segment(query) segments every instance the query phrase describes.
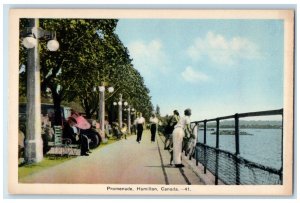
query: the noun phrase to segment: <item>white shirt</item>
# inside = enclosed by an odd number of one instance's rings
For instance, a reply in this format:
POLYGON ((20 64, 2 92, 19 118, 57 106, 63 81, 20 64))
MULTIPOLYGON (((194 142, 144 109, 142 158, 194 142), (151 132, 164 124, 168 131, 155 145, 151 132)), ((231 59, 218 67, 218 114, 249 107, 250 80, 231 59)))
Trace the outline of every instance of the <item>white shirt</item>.
POLYGON ((175 126, 175 128, 180 127, 184 129, 186 126, 186 125, 190 124, 190 117, 186 116, 184 117, 180 117, 179 121, 178 122, 175 126))
POLYGON ((158 118, 154 117, 155 118, 151 117, 150 118, 150 123, 153 124, 158 124, 158 118))
POLYGON ((77 135, 78 131, 77 127, 73 126, 72 126, 74 133, 76 133, 77 135))
POLYGON ((136 119, 136 123, 139 124, 144 124, 145 123, 145 119, 142 117, 140 117, 136 119))

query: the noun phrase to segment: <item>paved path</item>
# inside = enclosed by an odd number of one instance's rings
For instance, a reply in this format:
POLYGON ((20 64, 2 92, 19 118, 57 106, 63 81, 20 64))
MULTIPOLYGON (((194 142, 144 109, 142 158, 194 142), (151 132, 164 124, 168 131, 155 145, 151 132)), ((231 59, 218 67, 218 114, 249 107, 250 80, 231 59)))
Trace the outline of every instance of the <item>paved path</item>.
POLYGON ((169 165, 170 155, 168 151, 164 150, 164 146, 162 140, 163 137, 157 136, 155 142, 151 144, 149 131, 144 131, 141 143, 137 143, 135 135, 127 137, 127 140, 123 139, 112 144, 96 149, 88 156, 79 156, 71 160, 21 179, 20 182, 25 183, 72 183, 107 184, 162 184, 166 185, 170 184, 187 185, 199 185, 203 184, 198 174, 185 162, 186 167, 180 169, 169 165))

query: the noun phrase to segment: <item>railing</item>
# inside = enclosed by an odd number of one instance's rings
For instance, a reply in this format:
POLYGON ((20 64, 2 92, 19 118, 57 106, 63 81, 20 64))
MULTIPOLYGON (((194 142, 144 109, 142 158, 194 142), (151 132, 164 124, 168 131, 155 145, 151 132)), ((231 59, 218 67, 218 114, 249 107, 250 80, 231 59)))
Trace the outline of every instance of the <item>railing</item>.
POLYGON ((196 164, 197 166, 199 161, 204 167, 204 174, 208 169, 215 177, 215 184, 217 185, 219 180, 226 184, 234 184, 238 185, 243 184, 260 184, 275 185, 282 184, 283 156, 282 144, 283 132, 283 126, 282 124, 281 137, 281 168, 277 169, 259 164, 248 160, 240 156, 240 144, 239 119, 241 118, 259 116, 264 116, 281 115, 281 120, 283 125, 283 109, 279 109, 277 110, 245 113, 232 115, 213 119, 192 122, 192 124, 199 127, 202 123, 204 128, 203 143, 197 142, 195 149, 195 154, 196 164), (234 119, 235 152, 235 153, 223 150, 219 148, 220 128, 220 120, 234 119), (216 145, 213 147, 207 145, 207 122, 216 122, 216 145))

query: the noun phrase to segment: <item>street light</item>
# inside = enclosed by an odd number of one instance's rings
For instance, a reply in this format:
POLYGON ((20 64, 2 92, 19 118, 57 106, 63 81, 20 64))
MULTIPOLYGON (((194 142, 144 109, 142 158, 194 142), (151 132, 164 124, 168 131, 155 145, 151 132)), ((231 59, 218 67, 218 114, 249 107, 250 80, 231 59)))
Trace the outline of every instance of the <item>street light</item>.
POLYGON ((40 70, 39 43, 39 39, 51 39, 48 43, 47 47, 51 51, 55 51, 59 48, 59 44, 56 39, 52 39, 53 32, 49 31, 46 31, 39 27, 39 19, 35 18, 36 19, 28 19, 29 27, 25 28, 21 33, 21 37, 23 37, 22 45, 28 49, 27 58, 27 104, 26 110, 27 116, 26 127, 25 150, 25 161, 28 163, 40 162, 43 158, 43 142, 41 136, 41 115, 40 82, 40 70))
POLYGON ((133 108, 131 108, 131 113, 134 117, 133 116, 133 120, 135 120, 135 109, 133 108))
POLYGON ((36 46, 37 45, 37 41, 33 36, 31 33, 30 35, 24 38, 22 42, 22 44, 25 48, 30 49, 36 46))
MULTIPOLYGON (((104 131, 105 114, 105 92, 107 83, 102 83, 102 85, 100 86, 98 86, 99 94, 99 119, 100 127, 101 131, 104 131)), ((114 88, 112 87, 108 87, 107 89, 109 93, 112 93, 114 90, 114 88)), ((94 87, 94 91, 97 91, 97 89, 98 88, 94 87)))
POLYGON ((59 46, 59 44, 57 40, 56 39, 56 32, 54 38, 55 39, 53 39, 49 41, 48 40, 47 46, 48 50, 53 51, 54 51, 58 50, 59 46))
POLYGON ((43 30, 42 28, 38 27, 28 27, 22 34, 27 36, 23 38, 22 44, 25 48, 30 49, 38 46, 38 39, 42 38, 49 39, 50 39, 47 43, 47 47, 49 51, 57 51, 59 48, 59 44, 56 38, 56 34, 55 32, 43 30))
POLYGON ((129 102, 123 101, 122 96, 122 94, 119 94, 119 101, 117 102, 113 102, 114 107, 115 106, 118 105, 118 116, 119 126, 122 127, 122 106, 126 106, 125 107, 129 104, 127 103, 129 102))
MULTIPOLYGON (((131 108, 130 104, 129 106, 128 104, 128 108, 123 110, 127 111, 127 119, 128 125, 127 123, 128 127, 128 133, 131 134, 131 112, 134 112, 134 108, 131 108)), ((124 104, 125 106, 125 103, 124 104)))

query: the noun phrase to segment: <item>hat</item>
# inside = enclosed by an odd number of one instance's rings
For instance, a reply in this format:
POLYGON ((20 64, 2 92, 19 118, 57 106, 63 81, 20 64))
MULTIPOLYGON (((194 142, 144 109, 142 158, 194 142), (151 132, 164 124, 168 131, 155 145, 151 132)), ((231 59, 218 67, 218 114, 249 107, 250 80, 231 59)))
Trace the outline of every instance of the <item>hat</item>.
POLYGON ((77 124, 77 123, 76 119, 72 117, 68 117, 67 121, 68 123, 73 122, 77 124))

